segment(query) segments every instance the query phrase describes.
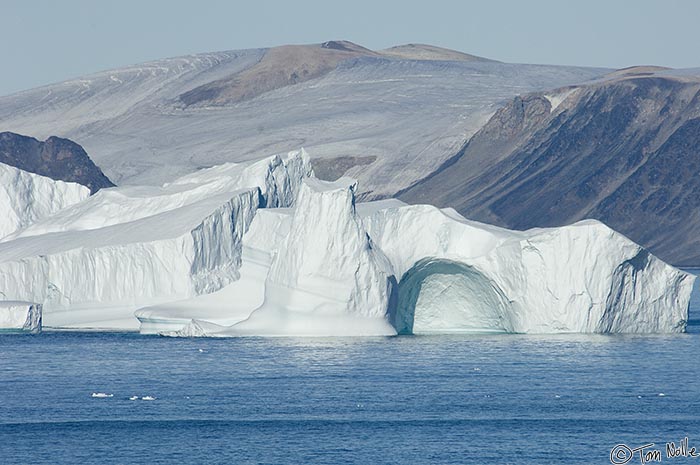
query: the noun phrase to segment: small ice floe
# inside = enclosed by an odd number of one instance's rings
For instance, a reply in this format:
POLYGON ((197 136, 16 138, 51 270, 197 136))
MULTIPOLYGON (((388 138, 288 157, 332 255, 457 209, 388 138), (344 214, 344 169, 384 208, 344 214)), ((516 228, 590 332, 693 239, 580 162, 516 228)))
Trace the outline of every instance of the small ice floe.
POLYGON ((477 367, 475 367, 474 366, 473 371, 477 372, 482 370, 481 369, 477 367))
POLYGON ((487 394, 483 396, 485 397, 483 398, 491 398, 491 395, 487 394))
POLYGON ((134 401, 138 400, 139 398, 139 396, 134 395, 129 397, 129 400, 134 401))
POLYGON ((92 398, 112 398, 113 396, 113 394, 101 392, 93 392, 91 395, 92 398))
POLYGON ((152 401, 156 400, 156 397, 152 396, 145 396, 141 397, 141 400, 146 401, 152 401))
POLYGON ((637 396, 638 399, 642 399, 642 396, 640 395, 637 396))
POLYGON ((199 350, 198 348, 198 352, 200 353, 204 353, 207 351, 205 350, 200 348, 199 350))
POLYGON ((562 397, 559 395, 555 395, 554 398, 559 399, 562 397))
POLYGON ((660 397, 664 397, 667 395, 664 393, 658 393, 657 396, 660 397))

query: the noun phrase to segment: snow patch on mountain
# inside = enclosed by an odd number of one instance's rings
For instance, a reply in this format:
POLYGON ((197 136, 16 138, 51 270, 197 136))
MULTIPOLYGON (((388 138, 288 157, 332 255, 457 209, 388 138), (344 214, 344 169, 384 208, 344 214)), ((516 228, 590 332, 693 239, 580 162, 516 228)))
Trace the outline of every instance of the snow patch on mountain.
POLYGON ((576 89, 572 88, 573 89, 568 89, 560 90, 559 92, 550 94, 544 94, 544 97, 549 101, 550 105, 550 112, 553 113, 568 97, 574 93, 576 89))

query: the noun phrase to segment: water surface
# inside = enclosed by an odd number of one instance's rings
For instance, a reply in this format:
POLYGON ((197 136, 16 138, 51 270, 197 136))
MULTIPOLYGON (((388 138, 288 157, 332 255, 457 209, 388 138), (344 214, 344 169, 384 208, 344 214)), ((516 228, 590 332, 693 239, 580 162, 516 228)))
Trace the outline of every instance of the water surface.
POLYGON ((0 464, 123 464, 127 463, 266 464, 394 464, 569 464, 608 463, 611 449, 620 442, 634 447, 653 442, 663 453, 663 463, 700 463, 700 459, 670 459, 665 457, 665 443, 689 437, 690 444, 700 447, 700 325, 700 297, 695 290, 688 334, 669 336, 589 336, 464 335, 354 339, 174 339, 126 333, 81 333, 47 332, 40 335, 0 335, 0 464), (91 392, 113 393, 113 398, 91 398, 91 392), (132 395, 157 397, 155 401, 129 400, 132 395))

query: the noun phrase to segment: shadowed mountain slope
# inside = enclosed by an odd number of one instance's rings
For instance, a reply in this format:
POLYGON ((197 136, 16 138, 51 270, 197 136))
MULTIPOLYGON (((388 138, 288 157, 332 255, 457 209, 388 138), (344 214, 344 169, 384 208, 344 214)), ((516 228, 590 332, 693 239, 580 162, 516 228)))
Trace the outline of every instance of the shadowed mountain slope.
POLYGON ((0 162, 33 173, 59 180, 78 183, 89 187, 92 194, 103 188, 115 186, 91 160, 83 148, 75 142, 57 137, 50 137, 43 142, 33 138, 9 132, 2 132, 0 136, 0 162))
POLYGON ((400 198, 410 202, 428 202, 456 207, 466 217, 516 229, 563 225, 585 218, 597 218, 648 248, 663 259, 679 265, 700 265, 700 138, 700 77, 652 69, 642 74, 616 73, 619 77, 590 84, 517 97, 498 111, 458 154, 433 175, 401 193, 400 198))

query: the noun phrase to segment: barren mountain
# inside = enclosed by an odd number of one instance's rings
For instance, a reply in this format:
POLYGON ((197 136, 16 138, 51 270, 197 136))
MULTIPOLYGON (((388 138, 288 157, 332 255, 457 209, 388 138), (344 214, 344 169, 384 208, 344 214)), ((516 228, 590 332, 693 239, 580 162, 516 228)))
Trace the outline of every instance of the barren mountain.
POLYGON ((330 179, 345 174, 359 178, 361 199, 386 197, 419 181, 453 156, 499 107, 518 94, 574 84, 603 76, 607 69, 511 64, 470 58, 467 54, 423 45, 403 46, 378 53, 343 40, 320 44, 210 53, 162 60, 98 73, 0 98, 0 129, 46 138, 54 134, 80 142, 110 178, 119 184, 159 184, 196 170, 229 161, 253 160, 305 147, 314 159, 314 165, 330 179))
POLYGON ((205 84, 180 95, 181 102, 186 105, 221 105, 235 103, 254 98, 266 92, 286 86, 301 83, 325 75, 334 69, 340 62, 361 56, 378 56, 378 54, 355 44, 345 41, 330 41, 319 45, 291 45, 275 47, 266 51, 258 63, 242 71, 225 78, 205 84))
POLYGON ((401 199, 411 202, 427 202, 453 206, 470 218, 519 229, 567 224, 585 218, 599 219, 650 249, 662 258, 676 264, 695 265, 700 263, 700 156, 700 77, 689 73, 647 69, 642 72, 617 72, 609 79, 586 85, 563 88, 553 92, 531 94, 516 98, 498 111, 458 154, 433 175, 402 193, 401 199))
POLYGON ((494 61, 489 59, 457 51, 424 44, 408 44, 404 45, 396 46, 379 51, 379 53, 384 56, 404 59, 419 60, 466 61, 494 61))
POLYGON ((106 187, 113 187, 114 185, 91 160, 83 148, 75 142, 57 137, 49 137, 46 141, 42 142, 34 138, 3 131, 0 135, 0 163, 7 164, 26 171, 59 180, 78 183, 89 187, 92 193, 106 187))

